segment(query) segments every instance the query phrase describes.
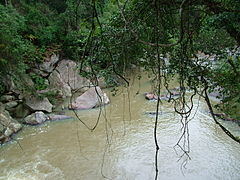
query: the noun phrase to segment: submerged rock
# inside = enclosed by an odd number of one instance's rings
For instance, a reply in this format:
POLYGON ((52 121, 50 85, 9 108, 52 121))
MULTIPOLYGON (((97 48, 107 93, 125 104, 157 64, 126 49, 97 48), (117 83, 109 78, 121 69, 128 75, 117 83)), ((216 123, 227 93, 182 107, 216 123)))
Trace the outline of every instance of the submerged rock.
POLYGON ((23 123, 31 125, 36 125, 44 123, 45 121, 52 120, 50 121, 58 120, 71 119, 72 117, 64 115, 58 114, 45 114, 45 113, 41 111, 38 111, 24 118, 23 123))
MULTIPOLYGON (((158 100, 158 96, 156 94, 152 93, 145 93, 145 98, 148 100, 158 100)), ((160 100, 169 100, 169 96, 165 95, 160 95, 160 100)))
MULTIPOLYGON (((168 92, 165 94, 161 94, 160 96, 160 100, 164 100, 169 101, 170 97, 174 99, 178 98, 181 94, 179 90, 179 88, 176 88, 168 90, 170 91, 170 93, 168 92), (171 92, 171 97, 170 95, 171 92)), ((158 100, 158 95, 155 94, 151 92, 146 93, 144 94, 146 99, 149 100, 158 100)))
POLYGON ((54 120, 52 121, 57 120, 61 120, 70 119, 73 117, 60 114, 49 114, 48 116, 49 120, 54 120))
POLYGON ((153 93, 149 92, 151 93, 145 93, 145 98, 148 100, 157 100, 158 98, 158 96, 153 93))
POLYGON ((69 108, 71 109, 75 109, 79 110, 84 109, 90 109, 99 106, 108 104, 110 101, 106 94, 97 86, 98 87, 94 87, 90 88, 84 93, 81 96, 77 97, 75 101, 71 104, 69 108))
MULTIPOLYGON (((143 114, 154 116, 153 115, 155 116, 157 114, 156 111, 148 111, 143 114)), ((162 115, 170 112, 164 112, 160 111, 159 110, 158 115, 162 115)))

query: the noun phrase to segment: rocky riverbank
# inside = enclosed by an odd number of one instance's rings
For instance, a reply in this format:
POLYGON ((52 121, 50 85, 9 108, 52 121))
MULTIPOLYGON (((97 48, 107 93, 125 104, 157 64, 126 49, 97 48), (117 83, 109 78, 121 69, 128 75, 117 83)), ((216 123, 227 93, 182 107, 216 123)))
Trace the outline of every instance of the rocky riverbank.
MULTIPOLYGON (((6 79, 6 86, 8 87, 8 91, 0 97, 0 144, 7 142, 11 139, 11 136, 21 130, 25 124, 32 125, 37 125, 49 120, 59 120, 72 118, 54 110, 57 104, 51 103, 47 95, 52 94, 52 98, 63 102, 65 98, 72 97, 75 92, 76 92, 81 96, 72 98, 72 102, 67 108, 76 110, 89 109, 108 104, 110 101, 106 94, 100 89, 102 87, 106 87, 106 83, 101 79, 100 87, 92 84, 90 80, 79 75, 78 64, 72 60, 66 59, 60 59, 59 55, 53 54, 42 63, 36 65, 36 68, 32 69, 31 72, 45 80, 46 88, 33 93, 27 93, 20 90, 11 79, 6 79)), ((25 84, 29 88, 33 87, 34 83, 31 77, 26 75, 24 80, 25 84)))

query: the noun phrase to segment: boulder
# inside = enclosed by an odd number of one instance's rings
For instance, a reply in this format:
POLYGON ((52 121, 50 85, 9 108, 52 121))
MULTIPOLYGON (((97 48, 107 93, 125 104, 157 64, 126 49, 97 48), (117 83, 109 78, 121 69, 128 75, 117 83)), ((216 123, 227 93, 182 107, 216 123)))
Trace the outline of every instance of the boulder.
POLYGON ((50 75, 48 79, 50 84, 50 88, 58 88, 60 92, 60 94, 64 97, 69 97, 72 95, 71 91, 71 87, 62 80, 64 79, 62 79, 60 74, 55 70, 56 71, 53 71, 50 75))
POLYGON ((43 98, 43 99, 32 96, 26 98, 26 103, 25 101, 26 106, 28 106, 31 110, 36 111, 41 111, 52 112, 53 105, 49 102, 48 98, 44 97, 46 98, 43 98))
POLYGON ((97 96, 98 100, 95 106, 93 107, 97 107, 111 103, 110 102, 110 101, 106 93, 103 93, 101 96, 101 98, 99 98, 100 93, 98 93, 97 96))
POLYGON ((90 109, 99 106, 104 105, 109 103, 110 101, 106 94, 97 86, 98 87, 94 87, 90 88, 84 93, 81 96, 77 97, 75 101, 71 104, 69 108, 72 109, 82 110, 83 109, 90 109))
MULTIPOLYGON (((158 100, 158 96, 156 94, 152 93, 145 93, 145 98, 148 100, 158 100)), ((169 97, 166 95, 160 95, 160 100, 169 100, 169 97)))
MULTIPOLYGON (((160 100, 167 101, 169 101, 170 96, 166 95, 161 95, 160 98, 160 100)), ((174 98, 173 95, 172 98, 174 98)))
POLYGON ((23 118, 30 114, 31 114, 31 112, 29 108, 25 106, 23 105, 25 104, 20 103, 22 104, 20 104, 15 108, 14 115, 16 118, 23 118))
POLYGON ((214 91, 209 93, 208 95, 212 98, 217 98, 215 99, 223 100, 224 96, 223 98, 223 94, 221 94, 218 90, 214 90, 214 91))
POLYGON ((83 77, 79 75, 79 72, 77 68, 77 64, 73 61, 69 60, 64 60, 60 61, 55 69, 50 75, 48 79, 49 81, 50 88, 58 88, 61 92, 63 97, 69 97, 72 95, 71 91, 74 90, 72 91, 78 90, 79 92, 83 92, 87 90, 90 85, 90 81, 83 77))
POLYGON ((8 127, 13 121, 14 123, 14 119, 10 116, 9 112, 5 110, 1 110, 0 113, 0 124, 5 127, 8 127))
MULTIPOLYGON (((169 90, 171 93, 171 97, 175 97, 175 98, 180 96, 181 94, 180 90, 181 91, 180 87, 176 87, 174 88, 169 90)), ((168 96, 170 97, 169 93, 168 96)))
POLYGON ((9 77, 8 75, 3 78, 3 83, 5 86, 7 91, 14 93, 16 95, 22 94, 21 93, 21 92, 23 88, 23 86, 26 87, 33 87, 34 85, 34 84, 31 78, 28 74, 21 74, 23 75, 19 75, 14 81, 13 79, 10 75, 9 77))
POLYGON ((15 97, 11 95, 3 95, 2 97, 1 95, 0 101, 3 102, 8 102, 16 100, 15 99, 15 97))
POLYGON ((12 130, 13 130, 14 133, 18 132, 22 127, 22 125, 16 121, 14 121, 10 123, 8 127, 12 130))
POLYGON ((3 143, 9 140, 10 140, 10 136, 14 133, 18 132, 22 127, 22 125, 15 120, 10 116, 9 112, 1 108, 0 113, 0 143, 3 143))
POLYGON ((8 127, 7 127, 4 132, 3 135, 7 137, 9 137, 15 132, 13 130, 8 127))
POLYGON ((60 120, 71 119, 72 117, 60 114, 49 114, 48 116, 49 120, 53 120, 52 121, 56 120, 60 120))
MULTIPOLYGON (((59 60, 59 55, 54 54, 50 56, 50 58, 45 59, 45 61, 41 64, 39 65, 39 69, 42 71, 49 73, 51 73, 54 69, 56 65, 59 60)), ((43 72, 42 74, 44 75, 43 72)))
POLYGON ((145 98, 148 100, 157 100, 158 98, 158 96, 153 93, 149 92, 151 93, 145 93, 145 98))
POLYGON ((10 101, 12 102, 8 102, 3 105, 5 105, 5 109, 8 110, 10 110, 18 105, 18 102, 14 101, 10 101))
POLYGON ((42 124, 44 122, 49 119, 47 115, 45 115, 42 111, 38 111, 24 118, 24 123, 32 125, 42 124))
POLYGON ((59 72, 61 77, 64 82, 70 86, 72 90, 78 90, 79 88, 80 92, 82 88, 82 92, 86 91, 87 88, 84 89, 85 86, 89 86, 90 85, 90 81, 83 77, 79 75, 79 70, 77 69, 77 65, 74 61, 68 60, 62 60, 55 69, 59 72))
MULTIPOLYGON (((158 100, 158 95, 155 94, 150 92, 151 93, 146 93, 144 94, 146 99, 149 100, 158 100)), ((180 92, 179 92, 176 90, 170 90, 171 94, 171 99, 173 98, 175 99, 179 97, 180 96, 180 92)), ((169 101, 170 95, 169 93, 165 94, 161 94, 160 96, 160 100, 162 100, 169 101)))
POLYGON ((5 86, 7 91, 15 92, 15 93, 19 94, 20 91, 18 91, 16 86, 14 82, 10 76, 8 75, 3 78, 3 83, 5 86))

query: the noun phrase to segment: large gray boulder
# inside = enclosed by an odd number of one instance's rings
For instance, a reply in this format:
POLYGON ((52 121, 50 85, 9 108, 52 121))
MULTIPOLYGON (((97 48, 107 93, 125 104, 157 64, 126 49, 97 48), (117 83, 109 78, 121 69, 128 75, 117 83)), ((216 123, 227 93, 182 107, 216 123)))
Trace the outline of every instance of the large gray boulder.
POLYGON ((49 119, 47 115, 45 115, 42 111, 38 111, 24 118, 24 123, 28 124, 33 125, 41 124, 49 119))
POLYGON ((56 70, 54 71, 50 74, 50 75, 48 79, 50 84, 50 88, 54 89, 57 88, 58 88, 58 89, 61 93, 62 96, 69 97, 72 95, 70 86, 64 82, 62 78, 61 77, 60 72, 59 74, 56 70))
POLYGON ((69 108, 72 109, 82 110, 83 109, 90 109, 99 106, 104 105, 109 103, 110 101, 106 94, 97 86, 98 87, 94 87, 90 88, 84 93, 81 96, 77 97, 75 101, 72 104, 71 103, 69 108))
POLYGON ((82 92, 86 91, 87 88, 84 89, 85 86, 89 86, 90 85, 90 81, 87 79, 79 75, 79 71, 77 67, 77 65, 74 61, 68 60, 62 60, 58 65, 56 68, 56 69, 60 74, 61 77, 64 82, 70 86, 72 90, 75 90, 83 88, 82 92))
POLYGON ((52 112, 53 105, 49 102, 48 98, 44 97, 46 98, 43 98, 43 99, 32 96, 28 97, 26 97, 26 103, 25 101, 26 106, 28 106, 31 110, 36 111, 41 111, 52 112))
POLYGON ((79 90, 77 91, 83 92, 87 90, 90 85, 91 84, 89 80, 79 75, 79 71, 75 62, 70 60, 61 60, 58 64, 54 71, 51 73, 48 79, 49 80, 50 88, 57 88, 62 91, 63 96, 72 96, 71 91, 79 90))
POLYGON ((3 143, 9 140, 10 140, 10 136, 15 133, 19 131, 22 127, 23 126, 11 117, 8 111, 4 110, 4 108, 2 107, 0 107, 0 143, 3 143))
POLYGON ((59 60, 59 55, 55 54, 52 54, 48 59, 47 57, 43 63, 39 65, 39 69, 42 71, 49 73, 50 73, 54 70, 55 66, 59 60))

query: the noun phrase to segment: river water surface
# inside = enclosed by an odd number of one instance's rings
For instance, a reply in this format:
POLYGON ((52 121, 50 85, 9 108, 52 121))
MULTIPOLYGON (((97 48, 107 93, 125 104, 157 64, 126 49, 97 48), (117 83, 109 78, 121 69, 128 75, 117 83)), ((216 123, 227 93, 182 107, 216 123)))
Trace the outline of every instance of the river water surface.
MULTIPOLYGON (((154 179, 155 173, 154 158, 155 154, 155 146, 153 138, 153 132, 155 117, 145 113, 153 110, 155 112, 156 102, 148 101, 144 99, 143 93, 151 90, 150 82, 147 78, 143 78, 139 86, 138 79, 128 90, 124 88, 120 88, 116 96, 111 96, 111 92, 108 92, 112 103, 102 108, 101 115, 97 128, 92 132, 87 129, 79 120, 75 118, 68 120, 48 122, 40 126, 26 127, 18 134, 14 137, 20 143, 12 142, 0 148, 0 179, 5 180, 99 180, 103 179, 124 180, 150 180, 154 179)), ((240 180, 240 145, 232 140, 217 126, 209 115, 205 104, 196 98, 194 111, 198 111, 189 123, 190 139, 190 161, 189 159, 184 167, 186 157, 180 158, 182 152, 177 148, 173 148, 181 134, 181 125, 179 116, 173 112, 171 105, 164 102, 161 105, 161 114, 159 115, 158 134, 158 139, 160 147, 158 160, 159 172, 158 180, 179 180, 183 179, 190 180, 240 180)), ((92 109, 94 110, 78 111, 79 116, 88 126, 92 127, 96 122, 100 109, 92 109)), ((65 111, 67 115, 75 116, 72 111, 65 111)))

